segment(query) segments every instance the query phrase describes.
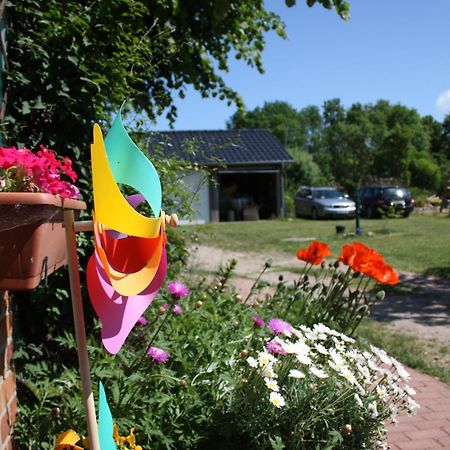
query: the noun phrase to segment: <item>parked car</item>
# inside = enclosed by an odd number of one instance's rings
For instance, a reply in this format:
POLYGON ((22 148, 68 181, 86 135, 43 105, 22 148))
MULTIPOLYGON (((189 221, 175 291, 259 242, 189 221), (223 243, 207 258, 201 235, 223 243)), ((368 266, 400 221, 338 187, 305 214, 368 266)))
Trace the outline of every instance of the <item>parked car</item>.
POLYGON ((312 219, 325 218, 351 218, 355 216, 356 207, 355 202, 346 195, 334 188, 326 187, 301 187, 294 198, 296 214, 297 217, 311 217, 312 219))
POLYGON ((410 213, 414 210, 414 204, 415 202, 410 192, 405 187, 395 186, 378 185, 374 186, 369 186, 359 189, 355 194, 355 198, 360 204, 361 215, 371 218, 381 216, 383 213, 388 214, 391 212, 402 215, 404 217, 408 217, 410 213))

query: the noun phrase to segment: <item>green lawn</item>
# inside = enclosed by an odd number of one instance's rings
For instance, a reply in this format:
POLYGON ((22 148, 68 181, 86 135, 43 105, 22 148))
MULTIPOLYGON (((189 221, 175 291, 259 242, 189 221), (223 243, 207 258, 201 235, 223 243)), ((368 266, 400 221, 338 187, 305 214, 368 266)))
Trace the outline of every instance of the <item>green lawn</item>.
POLYGON ((295 252, 298 248, 307 246, 308 242, 293 242, 286 239, 297 239, 312 238, 326 242, 337 257, 343 244, 357 240, 377 250, 385 256, 386 261, 398 270, 433 275, 439 275, 450 279, 450 217, 413 215, 406 219, 384 219, 362 220, 363 236, 340 235, 336 234, 336 225, 345 225, 347 233, 355 233, 355 220, 324 220, 316 221, 301 219, 248 222, 213 223, 198 225, 188 228, 197 232, 200 243, 221 248, 266 253, 269 258, 273 251, 295 252))

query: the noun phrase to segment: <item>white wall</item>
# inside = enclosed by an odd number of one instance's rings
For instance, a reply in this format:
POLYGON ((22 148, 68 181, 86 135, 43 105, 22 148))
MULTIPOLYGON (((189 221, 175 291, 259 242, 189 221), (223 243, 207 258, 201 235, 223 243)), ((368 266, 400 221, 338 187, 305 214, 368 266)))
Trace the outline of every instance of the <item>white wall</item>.
POLYGON ((192 172, 191 174, 182 178, 182 182, 185 183, 188 188, 193 194, 198 191, 197 199, 193 203, 192 205, 195 212, 193 216, 192 220, 188 221, 183 218, 180 218, 180 223, 204 223, 210 221, 210 213, 209 190, 209 183, 204 181, 204 176, 196 172, 192 172))

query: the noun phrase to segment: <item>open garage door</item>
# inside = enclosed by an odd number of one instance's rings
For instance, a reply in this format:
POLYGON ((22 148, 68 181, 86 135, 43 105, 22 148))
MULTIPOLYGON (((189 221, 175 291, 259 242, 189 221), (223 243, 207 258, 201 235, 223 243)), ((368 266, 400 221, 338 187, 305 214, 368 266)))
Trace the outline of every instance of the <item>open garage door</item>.
POLYGON ((277 216, 280 207, 279 190, 279 171, 274 169, 260 170, 259 169, 242 171, 236 170, 227 170, 219 171, 218 175, 219 191, 219 207, 220 221, 248 220, 267 219, 277 216))

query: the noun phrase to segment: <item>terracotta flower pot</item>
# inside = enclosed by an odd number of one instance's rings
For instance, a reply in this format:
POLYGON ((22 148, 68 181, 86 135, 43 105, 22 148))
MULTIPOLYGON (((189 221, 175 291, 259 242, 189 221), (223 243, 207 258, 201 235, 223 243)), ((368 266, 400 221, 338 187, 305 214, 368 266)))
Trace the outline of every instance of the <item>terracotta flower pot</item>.
POLYGON ((39 193, 0 193, 0 290, 31 290, 37 287, 40 281, 66 263, 66 254, 65 231, 63 227, 63 215, 64 209, 82 210, 86 208, 86 204, 82 201, 70 199, 64 199, 55 195, 39 193))

